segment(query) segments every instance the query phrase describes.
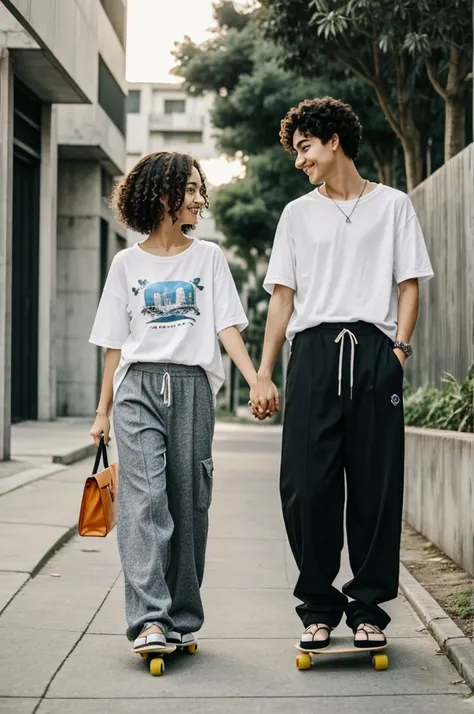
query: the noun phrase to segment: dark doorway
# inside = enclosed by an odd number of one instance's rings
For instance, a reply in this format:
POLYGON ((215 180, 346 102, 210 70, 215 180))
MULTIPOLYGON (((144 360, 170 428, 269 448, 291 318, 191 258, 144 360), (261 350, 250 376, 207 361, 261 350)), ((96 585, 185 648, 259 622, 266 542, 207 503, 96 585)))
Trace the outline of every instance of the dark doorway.
MULTIPOLYGON (((100 272, 99 297, 101 294, 107 277, 109 258, 109 224, 105 219, 101 218, 100 221, 100 264, 99 268, 100 272)), ((97 362, 97 371, 96 382, 97 400, 99 400, 102 382, 102 378, 105 358, 104 350, 100 346, 97 350, 98 357, 97 362)))
POLYGON ((14 99, 14 135, 12 261, 12 337, 11 406, 13 422, 37 418, 38 404, 38 298, 39 252, 40 187, 41 126, 41 102, 16 80, 14 99))

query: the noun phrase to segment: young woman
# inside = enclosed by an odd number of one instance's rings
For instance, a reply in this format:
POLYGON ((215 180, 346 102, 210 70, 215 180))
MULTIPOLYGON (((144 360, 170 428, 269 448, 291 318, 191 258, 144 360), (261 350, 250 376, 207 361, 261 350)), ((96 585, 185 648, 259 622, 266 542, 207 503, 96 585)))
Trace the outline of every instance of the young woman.
POLYGON ((127 635, 137 651, 164 649, 171 644, 191 644, 204 619, 200 591, 203 575, 213 475, 212 447, 215 398, 225 378, 217 336, 251 388, 257 376, 240 334, 248 323, 225 257, 218 246, 186 235, 197 222, 200 210, 208 205, 205 178, 197 161, 180 153, 154 153, 142 158, 118 186, 113 201, 120 220, 130 229, 147 235, 146 240, 118 253, 112 262, 89 341, 107 349, 101 395, 91 435, 98 444, 102 434, 107 444, 110 430, 109 413, 114 401, 114 426, 120 464, 117 536, 124 576, 127 635))

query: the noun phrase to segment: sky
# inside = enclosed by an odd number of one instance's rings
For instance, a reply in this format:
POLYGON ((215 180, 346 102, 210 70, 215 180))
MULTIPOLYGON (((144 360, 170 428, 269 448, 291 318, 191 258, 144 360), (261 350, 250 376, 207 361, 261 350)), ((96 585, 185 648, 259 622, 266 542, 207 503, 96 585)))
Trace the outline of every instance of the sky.
MULTIPOLYGON (((175 41, 181 41, 187 34, 195 43, 201 43, 209 36, 207 31, 214 24, 212 6, 214 0, 127 0, 127 80, 131 82, 157 82, 178 81, 175 77, 169 75, 174 61, 170 54, 175 41)), ((235 0, 236 5, 249 6, 253 0, 235 0)))
MULTIPOLYGON (((175 41, 180 41, 188 34, 195 43, 202 43, 209 35, 207 31, 213 24, 212 0, 127 0, 127 58, 126 77, 128 82, 175 82, 180 80, 169 74, 174 62, 171 53, 175 41)), ((222 158, 207 162, 203 167, 210 181, 215 185, 229 181, 242 168, 235 162, 229 162, 222 158)), ((238 0, 236 4, 247 5, 249 0, 238 0)))
POLYGON ((176 81, 169 73, 173 65, 173 59, 170 54, 174 41, 180 41, 188 34, 194 42, 200 43, 206 39, 208 28, 213 25, 212 0, 128 0, 127 7, 128 20, 127 37, 127 80, 133 82, 159 82, 176 81))

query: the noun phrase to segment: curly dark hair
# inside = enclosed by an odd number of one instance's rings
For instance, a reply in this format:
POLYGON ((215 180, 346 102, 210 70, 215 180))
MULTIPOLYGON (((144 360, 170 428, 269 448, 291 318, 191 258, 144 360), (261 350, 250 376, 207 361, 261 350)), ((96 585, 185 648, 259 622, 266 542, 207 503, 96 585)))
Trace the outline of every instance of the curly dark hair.
POLYGON ((346 156, 354 160, 357 158, 360 146, 362 129, 360 121, 350 105, 331 97, 327 96, 322 98, 308 99, 303 101, 296 107, 291 108, 281 122, 280 139, 281 143, 287 152, 293 153, 293 136, 297 129, 305 136, 319 138, 323 144, 327 144, 334 134, 338 135, 341 146, 346 156))
MULTIPOLYGON (((194 166, 198 170, 202 183, 200 192, 205 201, 205 208, 209 206, 205 177, 198 161, 189 155, 173 152, 161 152, 150 154, 142 158, 116 186, 112 195, 111 204, 121 222, 130 229, 142 234, 150 233, 164 221, 165 209, 161 199, 167 198, 168 203, 168 211, 174 223, 185 198, 186 186, 194 166)), ((186 225, 182 227, 184 232, 191 230, 194 226, 186 225)))

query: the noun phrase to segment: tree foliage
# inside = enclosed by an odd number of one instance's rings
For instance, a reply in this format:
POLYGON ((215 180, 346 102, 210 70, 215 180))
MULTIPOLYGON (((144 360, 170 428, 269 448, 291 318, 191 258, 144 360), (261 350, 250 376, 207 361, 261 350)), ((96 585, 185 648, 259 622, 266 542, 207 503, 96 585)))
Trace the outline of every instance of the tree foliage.
POLYGON ((469 59, 472 53, 472 17, 467 21, 469 0, 339 0, 261 0, 260 24, 266 36, 282 46, 285 64, 305 75, 312 75, 323 62, 329 58, 346 67, 371 88, 391 128, 400 141, 404 152, 408 187, 412 188, 423 179, 425 123, 433 115, 434 89, 446 100, 440 89, 451 82, 451 104, 446 104, 446 116, 450 123, 446 141, 450 155, 464 145, 464 114, 451 110, 464 100, 469 59), (456 26, 460 19, 465 20, 463 31, 456 26))
POLYGON ((294 169, 291 158, 286 155, 279 143, 280 121, 291 106, 308 97, 331 94, 353 104, 359 114, 364 127, 364 140, 359 162, 359 169, 368 177, 405 187, 397 150, 398 142, 366 84, 354 76, 344 67, 328 58, 311 77, 298 75, 282 63, 280 47, 263 37, 254 15, 238 12, 230 1, 216 6, 216 25, 212 37, 199 46, 187 38, 175 48, 176 74, 184 78, 187 89, 193 94, 216 93, 211 120, 218 131, 217 140, 219 148, 228 155, 242 155, 247 175, 219 189, 213 197, 213 212, 219 227, 227 237, 228 243, 236 247, 241 257, 253 265, 256 257, 265 255, 272 241, 277 221, 285 204, 310 189, 306 177, 294 169))
POLYGON ((268 255, 278 220, 285 204, 308 191, 307 179, 302 173, 295 170, 292 159, 277 145, 248 158, 246 166, 246 175, 244 179, 237 179, 219 189, 213 197, 213 211, 218 228, 224 232, 229 246, 234 247, 240 257, 244 259, 251 269, 255 270, 255 265, 257 260, 268 255))

